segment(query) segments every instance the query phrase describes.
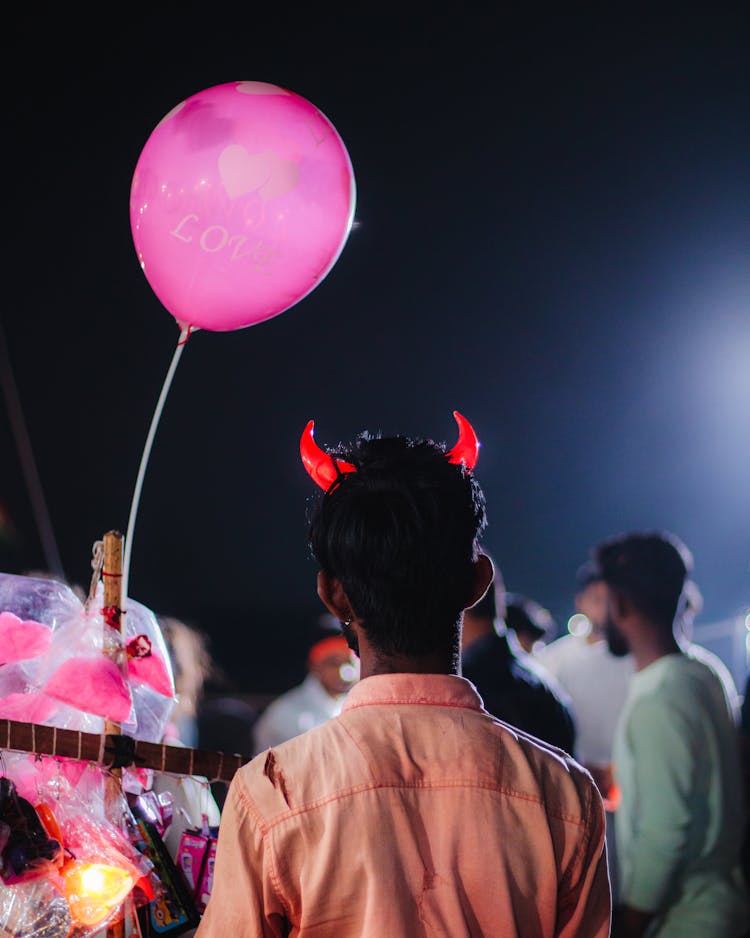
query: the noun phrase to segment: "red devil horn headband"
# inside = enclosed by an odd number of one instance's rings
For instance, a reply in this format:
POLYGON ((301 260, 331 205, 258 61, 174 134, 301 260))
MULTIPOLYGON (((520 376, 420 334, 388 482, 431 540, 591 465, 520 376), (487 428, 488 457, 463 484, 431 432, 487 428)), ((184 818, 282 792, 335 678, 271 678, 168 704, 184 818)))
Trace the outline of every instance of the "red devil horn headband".
POLYGON ((313 438, 314 420, 309 420, 300 440, 300 452, 303 463, 310 476, 320 488, 327 491, 341 473, 355 472, 356 468, 353 464, 333 458, 318 447, 313 438))
POLYGON ((458 439, 454 447, 445 455, 449 462, 459 465, 463 464, 467 471, 472 471, 477 463, 480 444, 476 434, 470 422, 458 412, 454 410, 453 414, 459 429, 458 439))
MULTIPOLYGON (((321 449, 315 442, 313 437, 314 421, 309 420, 303 432, 300 442, 300 453, 305 469, 319 487, 326 492, 341 474, 356 472, 356 466, 343 460, 332 457, 321 449)), ((473 470, 478 459, 479 441, 470 422, 455 410, 453 415, 458 425, 459 435, 456 444, 445 455, 450 463, 464 466, 468 472, 473 470)))

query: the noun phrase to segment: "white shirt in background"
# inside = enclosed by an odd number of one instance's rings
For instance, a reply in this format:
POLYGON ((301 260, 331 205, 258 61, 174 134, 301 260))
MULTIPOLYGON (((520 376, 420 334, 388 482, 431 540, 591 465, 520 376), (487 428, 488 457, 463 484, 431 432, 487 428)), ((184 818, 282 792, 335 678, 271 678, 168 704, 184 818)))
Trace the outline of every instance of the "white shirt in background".
POLYGON ((618 658, 610 653, 605 639, 590 644, 583 636, 565 635, 536 651, 534 656, 552 673, 568 694, 576 724, 576 759, 586 765, 606 765, 611 762, 613 741, 617 722, 624 705, 630 680, 634 672, 632 656, 618 658))
POLYGON ((282 694, 269 704, 258 718, 253 729, 254 743, 254 750, 256 754, 268 748, 272 748, 321 724, 340 713, 346 695, 334 698, 327 693, 314 675, 308 674, 302 683, 282 694))

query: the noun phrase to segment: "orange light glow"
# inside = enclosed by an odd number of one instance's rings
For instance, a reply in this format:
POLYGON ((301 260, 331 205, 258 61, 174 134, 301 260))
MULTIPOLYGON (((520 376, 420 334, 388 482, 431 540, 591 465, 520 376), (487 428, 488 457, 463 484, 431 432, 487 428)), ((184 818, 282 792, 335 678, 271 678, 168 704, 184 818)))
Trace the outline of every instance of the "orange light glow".
POLYGON ((62 872, 65 883, 65 893, 72 915, 80 924, 92 926, 101 922, 108 916, 112 909, 121 903, 132 889, 134 884, 133 876, 126 870, 119 867, 97 863, 88 863, 81 861, 72 861, 64 867, 62 872))

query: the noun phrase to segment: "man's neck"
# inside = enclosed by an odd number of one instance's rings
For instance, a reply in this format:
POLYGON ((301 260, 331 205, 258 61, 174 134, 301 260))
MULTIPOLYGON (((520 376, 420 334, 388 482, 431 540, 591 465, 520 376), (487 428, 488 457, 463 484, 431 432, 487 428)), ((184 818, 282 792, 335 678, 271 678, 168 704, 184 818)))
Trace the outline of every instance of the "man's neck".
POLYGON ((661 658, 671 654, 680 653, 682 649, 675 638, 672 632, 666 633, 660 630, 649 629, 636 641, 631 641, 631 646, 635 670, 640 671, 661 658))
POLYGON ((459 658, 458 647, 452 650, 437 651, 418 656, 396 655, 387 655, 375 648, 360 637, 360 679, 375 675, 399 673, 438 674, 459 674, 459 658))

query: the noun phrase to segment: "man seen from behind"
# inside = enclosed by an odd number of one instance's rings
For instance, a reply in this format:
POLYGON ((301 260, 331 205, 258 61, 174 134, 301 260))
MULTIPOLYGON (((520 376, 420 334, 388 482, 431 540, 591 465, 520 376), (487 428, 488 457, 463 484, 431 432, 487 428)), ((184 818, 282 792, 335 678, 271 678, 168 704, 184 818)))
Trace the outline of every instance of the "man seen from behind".
POLYGON ((492 563, 478 547, 486 523, 484 497, 473 471, 479 445, 470 424, 458 413, 459 441, 449 450, 431 440, 363 435, 332 455, 317 447, 308 422, 300 446, 306 471, 323 490, 310 516, 310 546, 318 566, 317 593, 339 621, 360 659, 360 680, 348 693, 339 716, 255 757, 234 775, 220 827, 212 896, 197 932, 198 938, 266 936, 312 938, 401 938, 502 936, 508 938, 607 938, 610 910, 602 800, 589 774, 568 755, 496 720, 484 710, 473 686, 459 674, 462 611, 482 597, 493 579, 492 563))

